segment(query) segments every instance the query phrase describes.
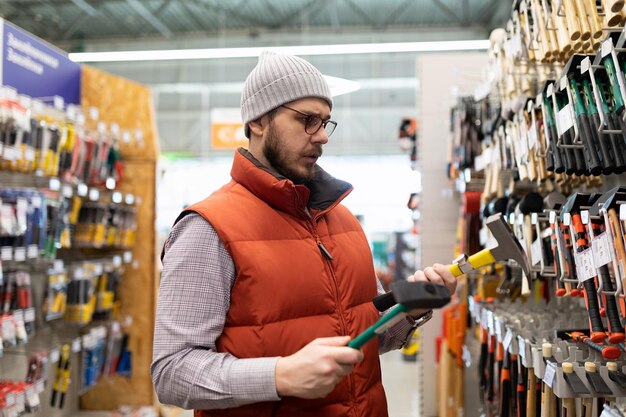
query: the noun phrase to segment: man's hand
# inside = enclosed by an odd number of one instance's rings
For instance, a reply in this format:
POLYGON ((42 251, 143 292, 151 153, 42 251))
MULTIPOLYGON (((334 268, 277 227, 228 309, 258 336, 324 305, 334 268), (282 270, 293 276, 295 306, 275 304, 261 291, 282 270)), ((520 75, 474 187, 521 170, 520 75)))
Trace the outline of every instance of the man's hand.
POLYGON ((350 336, 340 336, 338 337, 320 338, 316 339, 292 355, 280 358, 276 366, 276 385, 277 393, 281 396, 291 396, 308 399, 323 398, 331 392, 343 377, 352 372, 354 365, 360 362, 363 358, 363 353, 359 350, 346 346, 350 340, 350 336))
MULTIPOLYGON (((411 282, 424 281, 431 282, 436 284, 443 285, 450 291, 450 294, 454 294, 457 284, 457 278, 451 273, 448 265, 435 264, 431 267, 427 267, 422 272, 420 269, 406 279, 411 282)), ((425 313, 429 310, 411 310, 408 315, 416 317, 425 313)))

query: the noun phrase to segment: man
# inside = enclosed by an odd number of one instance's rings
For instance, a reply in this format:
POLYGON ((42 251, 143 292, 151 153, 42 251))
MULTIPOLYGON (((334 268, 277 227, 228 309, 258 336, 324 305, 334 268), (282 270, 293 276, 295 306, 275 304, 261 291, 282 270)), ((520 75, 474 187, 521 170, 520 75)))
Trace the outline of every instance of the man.
MULTIPOLYGON (((231 173, 232 181, 203 201, 186 209, 179 217, 165 245, 156 323, 152 377, 160 402, 196 409, 195 416, 387 416, 387 406, 381 380, 378 354, 401 347, 414 329, 409 319, 398 324, 359 351, 345 345, 380 317, 371 300, 383 290, 375 277, 369 246, 357 219, 339 202, 353 189, 350 184, 331 177, 316 164, 337 123, 329 119, 332 103, 329 89, 321 73, 304 59, 265 51, 246 80, 240 106, 250 149, 236 152, 231 173)), ((455 279, 445 266, 437 265, 412 275, 411 280, 430 280, 455 290, 455 279)))

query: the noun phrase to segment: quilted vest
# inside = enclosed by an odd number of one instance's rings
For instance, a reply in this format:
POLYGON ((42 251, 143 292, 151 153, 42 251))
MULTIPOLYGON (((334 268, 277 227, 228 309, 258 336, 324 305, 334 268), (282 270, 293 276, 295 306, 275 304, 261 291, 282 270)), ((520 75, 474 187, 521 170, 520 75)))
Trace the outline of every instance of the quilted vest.
MULTIPOLYGON (((210 222, 232 258, 236 269, 236 277, 231 293, 231 303, 222 335, 217 340, 217 351, 230 353, 239 358, 290 356, 316 338, 346 335, 354 337, 376 321, 380 315, 371 302, 377 291, 368 243, 357 220, 340 202, 352 189, 351 184, 335 179, 319 168, 314 180, 306 186, 297 185, 262 165, 245 150, 241 149, 236 153, 231 173, 232 181, 206 199, 187 208, 178 219, 190 212, 196 212, 210 222)), ((382 384, 377 341, 372 341, 363 348, 364 359, 326 398, 310 400, 284 396, 280 401, 257 403, 224 410, 195 410, 195 417, 249 416, 322 417, 387 417, 387 404, 382 384)))

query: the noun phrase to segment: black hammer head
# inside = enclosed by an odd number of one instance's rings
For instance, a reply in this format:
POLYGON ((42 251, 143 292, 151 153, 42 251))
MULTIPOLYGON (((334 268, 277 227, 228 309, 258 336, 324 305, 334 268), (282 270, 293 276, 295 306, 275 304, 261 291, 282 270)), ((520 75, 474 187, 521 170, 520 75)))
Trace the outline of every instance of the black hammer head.
POLYGON ((451 295, 446 287, 438 284, 434 284, 426 281, 408 282, 410 281, 394 281, 391 286, 393 295, 396 302, 412 309, 430 309, 443 307, 450 301, 451 295))
POLYGON ((497 242, 497 246, 490 248, 491 253, 495 260, 498 261, 513 259, 521 267, 526 277, 530 277, 530 265, 527 256, 520 243, 500 213, 496 213, 487 219, 486 224, 494 238, 497 242))

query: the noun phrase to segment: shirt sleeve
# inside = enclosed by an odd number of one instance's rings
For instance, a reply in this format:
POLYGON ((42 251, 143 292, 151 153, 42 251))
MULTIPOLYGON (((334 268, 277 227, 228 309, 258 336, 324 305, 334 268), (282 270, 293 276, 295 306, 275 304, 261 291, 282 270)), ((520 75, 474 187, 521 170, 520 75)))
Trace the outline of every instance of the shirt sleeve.
POLYGON ((216 352, 216 340, 221 335, 230 303, 230 292, 235 279, 235 269, 232 259, 209 222, 199 215, 192 213, 184 217, 173 227, 164 249, 163 268, 158 297, 151 371, 153 383, 160 402, 188 409, 211 409, 232 408, 251 403, 279 400, 275 382, 275 369, 278 358, 261 358, 239 359, 228 353, 216 352))
MULTIPOLYGON (((379 335, 379 355, 393 350, 402 348, 406 343, 412 334, 414 330, 413 326, 406 320, 402 320, 379 335)), ((380 280, 376 277, 377 285, 377 295, 381 295, 385 293, 380 280)), ((383 312, 382 311, 381 316, 387 312, 383 312)))

